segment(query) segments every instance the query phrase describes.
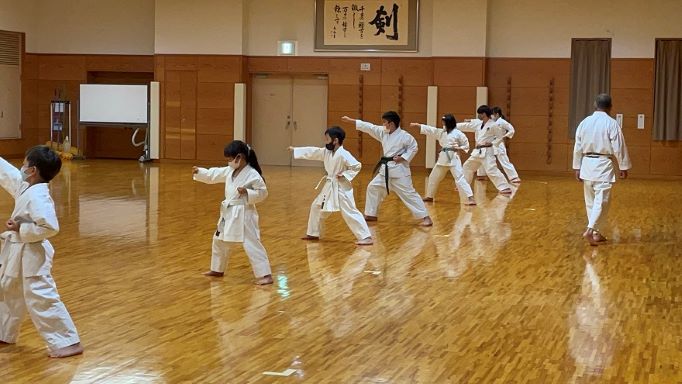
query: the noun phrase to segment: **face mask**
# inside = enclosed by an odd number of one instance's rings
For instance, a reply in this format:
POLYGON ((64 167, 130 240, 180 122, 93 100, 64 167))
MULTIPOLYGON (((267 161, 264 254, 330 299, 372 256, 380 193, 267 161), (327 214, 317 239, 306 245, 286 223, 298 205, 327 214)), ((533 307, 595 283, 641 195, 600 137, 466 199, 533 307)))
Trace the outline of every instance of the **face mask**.
POLYGON ((30 175, 26 173, 26 172, 28 168, 27 166, 22 166, 20 170, 21 176, 23 181, 27 181, 27 180, 30 176, 30 175))
POLYGON ((237 169, 239 166, 239 160, 240 159, 236 158, 234 160, 228 163, 228 166, 234 169, 237 169))
POLYGON ((326 149, 327 149, 331 151, 333 151, 335 149, 335 145, 332 143, 334 142, 325 144, 326 149))

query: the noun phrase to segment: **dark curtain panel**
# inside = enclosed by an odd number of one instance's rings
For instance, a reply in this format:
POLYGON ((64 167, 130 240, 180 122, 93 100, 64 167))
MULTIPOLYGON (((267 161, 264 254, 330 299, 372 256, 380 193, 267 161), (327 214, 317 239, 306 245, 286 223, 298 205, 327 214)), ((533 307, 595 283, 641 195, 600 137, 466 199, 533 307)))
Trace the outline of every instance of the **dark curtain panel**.
POLYGON ((681 119, 682 105, 682 66, 681 62, 682 50, 682 40, 658 40, 656 43, 656 67, 654 97, 654 140, 677 141, 682 140, 682 123, 681 119))
POLYGON ((569 102, 569 137, 574 139, 577 126, 583 119, 594 111, 594 100, 599 93, 610 93, 610 71, 611 39, 575 39, 572 41, 570 91, 569 102))

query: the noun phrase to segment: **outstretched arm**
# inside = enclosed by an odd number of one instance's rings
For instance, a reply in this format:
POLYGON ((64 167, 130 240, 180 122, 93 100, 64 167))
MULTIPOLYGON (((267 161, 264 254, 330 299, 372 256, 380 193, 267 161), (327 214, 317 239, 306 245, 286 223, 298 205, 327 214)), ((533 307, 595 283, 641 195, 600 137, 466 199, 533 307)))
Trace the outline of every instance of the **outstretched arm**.
POLYGON ((22 183, 21 171, 1 157, 0 158, 0 184, 6 191, 14 196, 16 192, 20 187, 22 183))
POLYGON ((228 171, 229 173, 229 167, 216 167, 208 169, 194 166, 193 169, 193 179, 202 183, 211 184, 222 183, 226 182, 228 171))

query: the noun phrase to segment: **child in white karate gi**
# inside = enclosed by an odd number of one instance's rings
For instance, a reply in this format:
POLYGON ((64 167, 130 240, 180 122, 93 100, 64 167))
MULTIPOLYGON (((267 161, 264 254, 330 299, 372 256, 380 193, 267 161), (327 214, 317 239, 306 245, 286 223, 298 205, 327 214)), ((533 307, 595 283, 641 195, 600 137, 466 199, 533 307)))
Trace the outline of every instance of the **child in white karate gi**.
POLYGON ((10 218, 6 221, 5 230, 0 236, 3 245, 0 254, 0 344, 16 344, 23 317, 28 312, 36 328, 47 344, 49 356, 59 358, 81 354, 83 350, 76 328, 64 304, 61 300, 51 273, 54 249, 47 239, 56 235, 60 231, 54 204, 49 192, 49 182, 59 173, 61 166, 59 155, 46 146, 36 146, 27 151, 22 168, 19 170, 0 157, 0 184, 15 200, 15 208, 10 218))
POLYGON ((313 147, 289 147, 295 159, 317 160, 324 162, 326 176, 318 183, 318 187, 324 182, 320 192, 311 205, 307 232, 303 240, 318 240, 320 235, 320 227, 321 215, 339 211, 348 226, 356 237, 358 245, 372 245, 373 241, 367 224, 362 214, 356 207, 353 194, 352 180, 360 172, 361 164, 342 145, 345 138, 345 132, 339 126, 333 126, 325 131, 326 141, 325 148, 313 147))
POLYGON ((225 199, 222 203, 216 232, 213 237, 212 248, 211 269, 203 275, 215 277, 222 277, 227 267, 228 255, 232 243, 242 243, 253 269, 257 285, 265 285, 273 283, 270 266, 266 251, 260 240, 259 219, 255 204, 264 200, 267 196, 267 190, 255 152, 244 142, 236 140, 225 146, 224 154, 228 162, 228 167, 203 168, 193 167, 193 180, 208 184, 225 183, 225 199))

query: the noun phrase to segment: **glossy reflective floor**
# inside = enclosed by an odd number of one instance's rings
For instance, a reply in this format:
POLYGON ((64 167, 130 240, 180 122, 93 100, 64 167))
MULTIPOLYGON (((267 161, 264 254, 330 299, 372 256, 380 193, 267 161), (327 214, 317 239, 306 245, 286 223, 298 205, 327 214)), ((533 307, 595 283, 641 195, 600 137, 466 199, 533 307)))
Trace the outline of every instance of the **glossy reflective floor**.
MULTIPOLYGON (((210 245, 224 186, 193 183, 189 164, 140 165, 134 161, 88 161, 68 163, 52 186, 62 230, 53 241, 57 251, 53 271, 59 290, 79 329, 86 351, 83 356, 60 360, 47 359, 43 342, 27 318, 18 345, 0 347, 0 382, 5 383, 280 383, 673 383, 682 382, 682 226, 681 181, 629 180, 616 184, 607 234, 612 243, 596 248, 586 245, 580 236, 586 222, 581 185, 569 177, 527 176, 512 198, 497 196, 491 184, 476 182, 477 208, 460 206, 449 175, 430 208, 435 225, 429 229, 419 228, 393 194, 381 207, 374 246, 359 248, 338 213, 326 219, 322 241, 311 244, 298 239, 306 229, 308 211, 322 169, 265 168, 270 197, 260 206, 262 237, 272 262, 275 284, 269 287, 254 287, 251 269, 241 248, 234 253, 224 279, 210 279, 201 275, 209 266, 210 245), (268 371, 290 376, 263 375, 268 371)), ((370 177, 367 168, 355 181, 357 206, 364 208, 364 189, 370 177)), ((9 216, 13 202, 2 192, 0 211, 9 216)), ((423 192, 426 172, 415 172, 415 186, 423 192)))

